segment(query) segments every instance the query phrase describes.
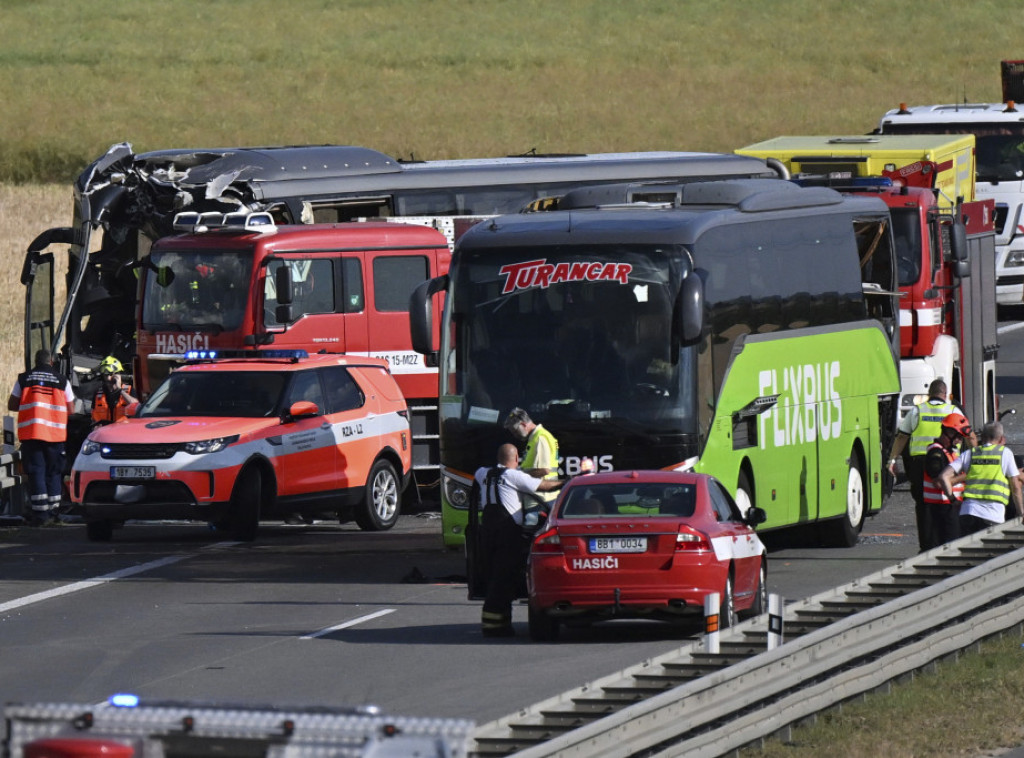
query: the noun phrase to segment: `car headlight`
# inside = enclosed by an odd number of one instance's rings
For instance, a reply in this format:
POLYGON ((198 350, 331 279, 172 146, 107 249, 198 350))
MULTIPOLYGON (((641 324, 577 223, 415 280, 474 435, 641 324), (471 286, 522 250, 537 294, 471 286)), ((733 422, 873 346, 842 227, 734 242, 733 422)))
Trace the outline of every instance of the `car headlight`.
POLYGON ((239 435, 236 435, 200 441, 188 442, 184 444, 183 449, 188 453, 195 455, 219 452, 229 445, 234 443, 239 439, 239 435))
POLYGON ((80 449, 80 454, 89 455, 99 452, 102 446, 98 443, 87 438, 83 443, 80 449))

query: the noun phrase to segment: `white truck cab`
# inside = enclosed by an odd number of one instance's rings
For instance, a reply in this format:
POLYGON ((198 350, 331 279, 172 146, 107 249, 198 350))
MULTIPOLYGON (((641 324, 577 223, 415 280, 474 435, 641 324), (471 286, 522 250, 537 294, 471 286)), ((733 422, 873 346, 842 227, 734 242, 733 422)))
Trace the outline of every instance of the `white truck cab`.
POLYGON ((995 203, 996 255, 996 296, 998 305, 1020 305, 1024 296, 1024 104, 1019 108, 1013 100, 1008 102, 914 106, 890 110, 881 119, 879 131, 884 134, 974 134, 976 138, 976 196, 978 200, 992 199, 995 203))

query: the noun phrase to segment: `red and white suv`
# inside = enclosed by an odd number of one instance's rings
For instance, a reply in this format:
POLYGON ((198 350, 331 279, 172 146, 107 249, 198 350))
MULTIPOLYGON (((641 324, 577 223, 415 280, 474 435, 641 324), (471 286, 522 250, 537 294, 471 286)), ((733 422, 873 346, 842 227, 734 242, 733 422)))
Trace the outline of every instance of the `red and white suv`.
POLYGON ((70 489, 75 511, 84 517, 90 540, 109 541, 114 527, 130 519, 191 519, 208 521, 240 540, 253 540, 259 520, 335 512, 344 520, 351 515, 364 530, 388 530, 397 521, 402 490, 409 481, 411 467, 410 430, 406 403, 383 360, 335 354, 308 356, 302 351, 265 351, 189 364, 172 373, 128 419, 96 429, 88 436, 73 466, 70 489))

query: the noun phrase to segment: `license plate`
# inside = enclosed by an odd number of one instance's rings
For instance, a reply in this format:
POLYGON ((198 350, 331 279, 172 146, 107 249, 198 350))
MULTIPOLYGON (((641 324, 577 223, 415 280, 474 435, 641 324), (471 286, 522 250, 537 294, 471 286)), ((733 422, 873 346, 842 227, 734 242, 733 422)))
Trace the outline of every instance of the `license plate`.
POLYGON ((155 466, 112 466, 110 469, 110 478, 115 480, 134 479, 151 479, 155 477, 155 466))
POLYGON ((590 553, 641 553, 646 551, 647 547, 647 537, 601 537, 601 538, 590 538, 590 553))

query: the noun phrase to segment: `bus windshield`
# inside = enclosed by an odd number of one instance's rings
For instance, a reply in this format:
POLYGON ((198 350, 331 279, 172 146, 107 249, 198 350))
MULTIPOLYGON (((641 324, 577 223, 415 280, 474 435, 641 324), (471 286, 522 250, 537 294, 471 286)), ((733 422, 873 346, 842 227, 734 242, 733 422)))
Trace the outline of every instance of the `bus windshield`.
POLYGON ((251 276, 252 258, 250 253, 197 251, 162 251, 153 251, 149 261, 143 300, 142 318, 144 329, 152 331, 212 330, 216 332, 236 330, 241 326, 245 312, 248 286, 251 276))
MULTIPOLYGON (((673 316, 682 276, 689 271, 689 259, 682 249, 669 246, 609 245, 601 246, 488 250, 484 255, 470 251, 462 258, 449 296, 452 351, 442 367, 442 394, 461 398, 457 411, 459 424, 491 423, 514 407, 526 408, 536 421, 557 421, 560 428, 594 425, 604 428, 643 429, 648 434, 692 433, 695 429, 694 373, 689 351, 681 350, 673 316)), ((452 414, 455 405, 443 404, 452 414)))

